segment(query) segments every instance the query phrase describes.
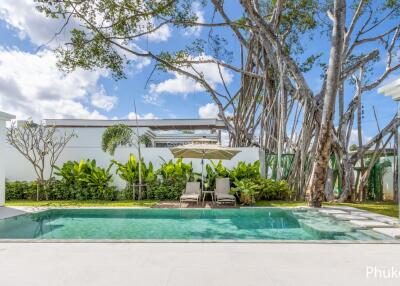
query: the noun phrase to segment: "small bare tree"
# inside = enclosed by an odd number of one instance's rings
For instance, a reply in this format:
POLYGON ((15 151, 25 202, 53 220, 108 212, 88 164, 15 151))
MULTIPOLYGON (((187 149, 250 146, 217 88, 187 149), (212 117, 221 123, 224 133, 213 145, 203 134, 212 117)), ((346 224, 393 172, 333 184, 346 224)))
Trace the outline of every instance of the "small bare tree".
POLYGON ((78 136, 73 132, 69 134, 65 133, 61 135, 54 126, 47 126, 43 123, 37 124, 32 121, 28 121, 21 126, 17 126, 15 122, 7 130, 7 142, 21 153, 33 166, 37 177, 37 190, 36 199, 39 200, 39 193, 41 188, 46 189, 46 184, 52 177, 55 163, 59 158, 65 147, 71 139, 78 136), (45 172, 47 165, 49 168, 48 178, 45 172))

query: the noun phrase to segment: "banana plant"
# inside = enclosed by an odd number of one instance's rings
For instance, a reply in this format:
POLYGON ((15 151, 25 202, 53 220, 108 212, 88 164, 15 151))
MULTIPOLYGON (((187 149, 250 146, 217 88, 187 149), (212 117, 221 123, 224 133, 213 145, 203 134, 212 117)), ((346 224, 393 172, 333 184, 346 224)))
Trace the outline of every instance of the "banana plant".
POLYGON ((230 177, 232 181, 239 181, 243 179, 256 179, 260 177, 260 163, 258 160, 253 163, 254 164, 250 163, 246 164, 246 163, 241 161, 232 169, 230 173, 230 177))
POLYGON ((206 188, 214 188, 216 178, 221 177, 229 177, 230 173, 230 172, 227 168, 222 165, 222 161, 220 159, 218 163, 213 162, 215 161, 210 160, 211 164, 206 164, 206 181, 205 179, 206 188))
POLYGON ((159 170, 158 169, 158 174, 160 174, 164 180, 171 180, 175 181, 180 180, 185 180, 187 181, 194 178, 195 173, 193 172, 193 168, 192 163, 184 163, 182 159, 180 158, 178 159, 177 159, 175 163, 171 160, 167 162, 166 161, 162 159, 163 161, 159 170))
MULTIPOLYGON (((112 160, 112 164, 116 166, 116 172, 122 180, 123 180, 130 186, 139 182, 139 163, 134 155, 130 154, 128 161, 124 164, 117 162, 116 160, 112 160)), ((147 167, 143 159, 142 158, 141 164, 142 170, 142 177, 146 183, 153 183, 156 179, 156 174, 155 174, 153 165, 150 161, 147 167)))
POLYGON ((240 202, 244 205, 251 205, 255 203, 255 197, 258 195, 259 191, 259 187, 253 180, 249 179, 245 179, 243 180, 234 182, 235 187, 231 189, 231 193, 239 197, 240 202))
POLYGON ((84 188, 87 188, 96 190, 103 189, 108 186, 112 179, 111 168, 111 164, 106 168, 98 167, 95 160, 81 160, 80 162, 72 161, 65 162, 62 167, 55 167, 57 171, 56 170, 55 174, 61 177, 67 185, 72 186, 80 186, 84 188))

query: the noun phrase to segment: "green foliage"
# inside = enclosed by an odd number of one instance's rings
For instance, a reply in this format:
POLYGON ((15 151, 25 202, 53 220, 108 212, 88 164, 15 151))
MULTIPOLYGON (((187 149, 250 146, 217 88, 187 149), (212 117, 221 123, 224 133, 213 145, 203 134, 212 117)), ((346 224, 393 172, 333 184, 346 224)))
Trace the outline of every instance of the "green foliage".
MULTIPOLYGON (((133 154, 130 154, 129 160, 124 164, 119 163, 115 160, 112 160, 112 164, 116 165, 116 174, 118 174, 120 178, 126 182, 126 187, 122 193, 122 197, 126 199, 132 199, 133 195, 133 184, 139 184, 139 163, 133 154)), ((142 183, 148 184, 146 189, 148 192, 152 188, 152 184, 154 184, 157 178, 154 169, 153 165, 150 161, 147 166, 142 157, 141 164, 141 169, 142 183)), ((149 194, 146 195, 149 196, 149 194)))
MULTIPOLYGON (((49 17, 61 19, 69 19, 70 11, 74 11, 72 18, 81 25, 71 30, 71 39, 67 45, 62 46, 57 50, 59 62, 59 67, 69 72, 79 68, 90 70, 98 68, 110 70, 115 79, 120 79, 126 76, 125 67, 131 63, 131 58, 141 56, 150 58, 151 56, 135 45, 130 45, 132 41, 143 39, 157 29, 161 22, 167 22, 172 26, 179 28, 191 27, 193 22, 199 21, 193 0, 181 0, 177 1, 163 0, 113 1, 109 0, 89 1, 75 1, 63 0, 57 1, 35 0, 37 9, 49 17)), ((195 1, 204 6, 206 1, 195 1)))
POLYGON ((157 172, 157 174, 161 175, 163 180, 166 181, 190 181, 194 179, 194 175, 195 175, 193 171, 192 163, 187 164, 182 161, 184 160, 180 158, 178 159, 177 159, 175 163, 171 160, 167 162, 165 160, 162 164, 160 168, 157 172))
POLYGON ((104 132, 102 136, 102 149, 104 152, 108 152, 109 154, 114 155, 115 151, 118 146, 124 146, 129 145, 130 147, 133 143, 132 136, 133 138, 133 130, 128 126, 123 124, 119 124, 117 125, 111 126, 107 128, 104 132))
MULTIPOLYGON (((139 163, 134 155, 130 154, 129 160, 124 164, 119 163, 116 160, 112 160, 112 164, 116 165, 116 172, 122 180, 126 181, 128 185, 136 184, 139 183, 139 163)), ((153 165, 150 161, 147 166, 142 157, 141 164, 141 174, 143 183, 153 183, 156 179, 156 175, 154 171, 153 165)))
POLYGON ((95 160, 81 160, 79 163, 75 161, 68 161, 60 168, 56 167, 57 171, 55 174, 61 177, 61 181, 62 185, 59 186, 60 189, 64 189, 65 192, 70 199, 76 199, 80 200, 85 199, 101 199, 112 200, 116 199, 117 193, 116 188, 111 186, 110 184, 112 180, 112 175, 110 171, 112 165, 110 164, 108 168, 102 168, 97 166, 95 160))
POLYGON ((29 200, 36 199, 37 186, 37 182, 16 181, 14 182, 6 182, 5 187, 6 192, 5 195, 5 199, 8 200, 29 200))
POLYGON ((356 144, 352 144, 351 146, 350 144, 349 150, 352 151, 357 151, 358 149, 358 145, 356 144))
POLYGON ((139 137, 139 143, 140 143, 146 146, 147 147, 151 147, 152 143, 152 142, 149 136, 145 134, 144 134, 140 136, 139 137))
POLYGON ((293 194, 288 185, 286 181, 277 181, 270 179, 259 178, 257 179, 245 179, 234 181, 235 188, 232 188, 232 193, 236 195, 239 199, 241 203, 245 205, 249 205, 254 204, 256 200, 288 200, 293 194))
POLYGON ((230 175, 231 181, 239 181, 243 179, 258 179, 260 176, 260 163, 258 160, 253 163, 249 163, 247 164, 244 162, 240 162, 230 171, 230 175))
POLYGON ((235 181, 235 187, 231 189, 231 193, 236 195, 239 199, 241 204, 246 205, 251 205, 255 203, 255 196, 258 195, 258 186, 253 180, 249 179, 244 179, 240 181, 235 181))
POLYGON ((267 179, 261 178, 255 181, 255 182, 259 187, 258 191, 259 190, 257 198, 259 200, 288 200, 292 197, 294 193, 289 187, 288 183, 285 181, 276 181, 271 179, 267 179))
POLYGON ((154 186, 153 184, 152 188, 150 192, 151 196, 152 199, 161 200, 179 200, 179 199, 182 194, 185 187, 186 182, 178 180, 179 181, 169 181, 157 182, 154 186))
MULTIPOLYGON (((380 201, 383 200, 383 178, 386 173, 391 166, 391 161, 387 159, 382 159, 384 160, 379 161, 373 166, 370 174, 368 180, 366 188, 367 188, 367 199, 370 200, 380 201)), ((371 160, 369 157, 365 162, 367 166, 368 166, 371 160)))
POLYGON ((215 188, 215 182, 216 178, 221 177, 229 177, 230 172, 227 168, 222 165, 222 161, 221 160, 216 164, 214 161, 210 160, 211 164, 206 164, 206 169, 205 184, 206 188, 213 189, 215 188))

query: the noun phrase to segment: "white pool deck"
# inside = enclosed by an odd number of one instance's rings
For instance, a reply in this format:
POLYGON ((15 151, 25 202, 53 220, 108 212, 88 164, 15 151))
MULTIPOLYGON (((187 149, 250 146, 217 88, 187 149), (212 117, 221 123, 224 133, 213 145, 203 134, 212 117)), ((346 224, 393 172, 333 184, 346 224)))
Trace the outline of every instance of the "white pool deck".
POLYGON ((400 285, 400 278, 386 279, 382 277, 367 276, 368 269, 389 269, 393 267, 400 270, 400 245, 376 244, 276 244, 265 243, 261 244, 189 243, 90 243, 1 243, 0 248, 0 285, 9 286, 77 285, 82 286, 136 285, 143 286, 152 285, 156 286, 223 285, 235 286, 264 285, 381 285, 400 285))
MULTIPOLYGON (((324 285, 400 285, 400 244, 373 244, 305 243, 159 243, 46 243, 2 242, 0 246, 0 285, 8 286, 19 285, 29 286, 44 285, 59 286, 69 285, 98 286, 121 285, 156 286, 223 285, 324 285), (383 275, 393 270, 396 275, 386 279, 383 275)), ((0 208, 0 217, 11 216, 28 211, 37 211, 42 209, 22 208, 0 208)), ((383 219, 390 223, 392 219, 378 215, 378 218, 383 219)), ((396 228, 384 227, 385 231, 396 228)), ((345 209, 346 213, 355 209, 345 209)), ((354 219, 353 216, 345 219, 354 219)))

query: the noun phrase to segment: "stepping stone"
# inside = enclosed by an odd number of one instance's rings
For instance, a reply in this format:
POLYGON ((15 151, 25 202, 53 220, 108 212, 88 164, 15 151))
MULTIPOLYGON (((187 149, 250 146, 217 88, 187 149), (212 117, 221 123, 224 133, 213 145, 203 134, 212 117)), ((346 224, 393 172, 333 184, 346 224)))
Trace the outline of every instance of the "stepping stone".
POLYGON ((364 217, 377 221, 387 223, 393 225, 400 225, 400 223, 399 219, 394 218, 383 215, 370 213, 366 212, 367 213, 361 213, 357 215, 364 217))
POLYGON ((373 231, 389 236, 396 239, 400 239, 400 228, 373 228, 373 231))
POLYGON ((347 221, 352 220, 367 220, 368 218, 355 215, 345 214, 335 214, 333 215, 336 219, 341 220, 347 221))
POLYGON ((383 216, 382 217, 378 217, 372 218, 375 220, 381 222, 387 223, 393 225, 400 225, 400 221, 397 219, 389 217, 383 216))
POLYGON ((347 214, 347 212, 341 210, 329 209, 322 209, 317 211, 321 212, 320 213, 332 215, 335 214, 347 214))
POLYGON ((373 219, 378 218, 384 218, 387 216, 382 215, 369 212, 362 212, 364 213, 360 213, 359 215, 365 217, 373 219))
POLYGON ((349 222, 361 229, 370 228, 380 228, 391 227, 391 225, 382 222, 369 220, 362 221, 364 220, 350 220, 349 222))
POLYGON ((358 211, 360 210, 354 207, 346 206, 335 206, 333 207, 328 207, 329 209, 333 209, 347 211, 358 211))

